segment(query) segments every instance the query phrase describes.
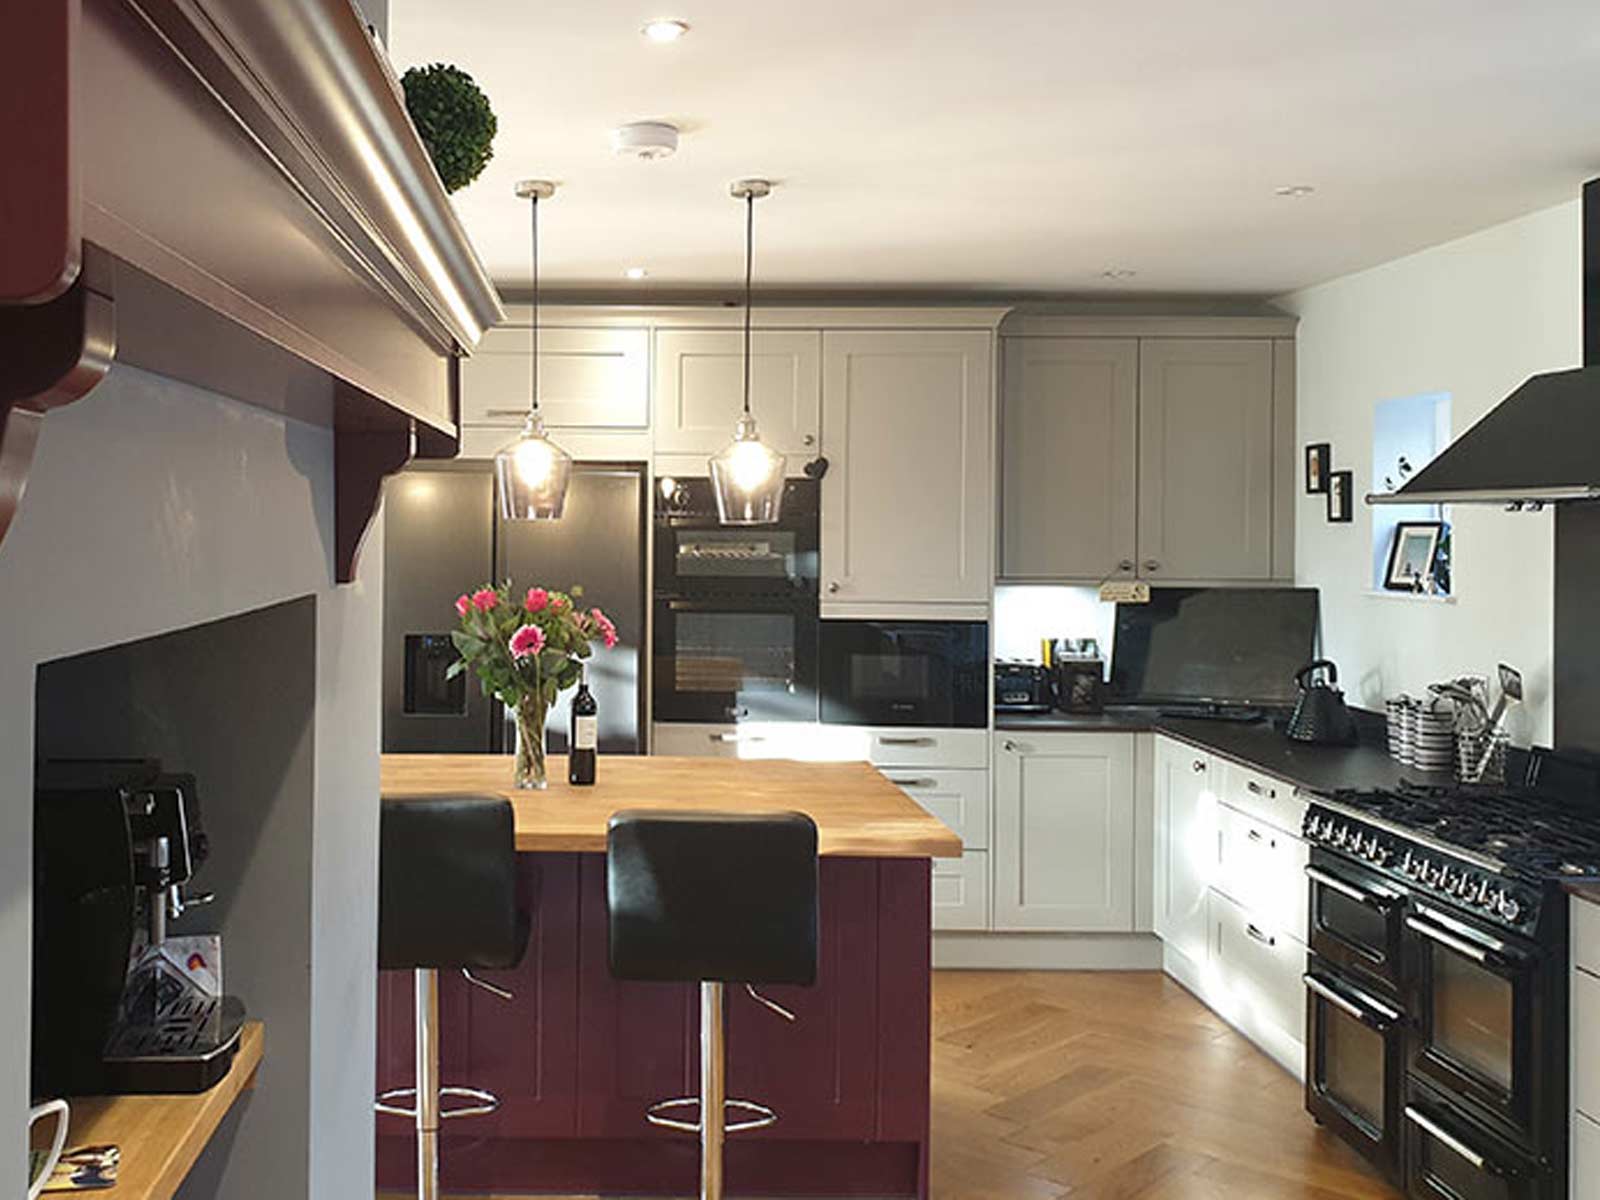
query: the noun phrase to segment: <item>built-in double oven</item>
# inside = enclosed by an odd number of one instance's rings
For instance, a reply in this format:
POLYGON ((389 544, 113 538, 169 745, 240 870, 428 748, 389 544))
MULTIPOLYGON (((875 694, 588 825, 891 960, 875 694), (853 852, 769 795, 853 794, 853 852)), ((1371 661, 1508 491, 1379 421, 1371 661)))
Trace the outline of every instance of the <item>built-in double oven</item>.
POLYGON ((1566 1195, 1566 971, 1540 944, 1367 870, 1353 858, 1313 847, 1309 868, 1311 925, 1307 973, 1307 1105, 1311 1113, 1402 1185, 1411 1200, 1555 1200, 1566 1195))
POLYGON ((779 523, 757 526, 722 526, 708 478, 656 480, 652 688, 654 721, 722 724, 745 721, 817 721, 819 484, 811 479, 788 480, 779 523))

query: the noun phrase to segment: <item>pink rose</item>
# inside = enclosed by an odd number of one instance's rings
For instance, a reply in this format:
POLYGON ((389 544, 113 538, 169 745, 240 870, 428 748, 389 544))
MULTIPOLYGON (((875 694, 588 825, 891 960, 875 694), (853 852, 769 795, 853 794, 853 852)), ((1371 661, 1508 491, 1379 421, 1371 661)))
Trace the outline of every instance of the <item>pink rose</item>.
POLYGON ((537 626, 530 624, 520 627, 511 637, 509 647, 513 658, 520 661, 536 655, 543 649, 546 640, 544 632, 537 626))
POLYGON ((614 623, 597 607, 592 609, 590 615, 593 619, 601 634, 606 648, 610 649, 615 647, 618 641, 618 635, 614 623))
POLYGON ((568 609, 571 603, 569 599, 565 596, 557 595, 549 602, 553 612, 562 612, 568 609))
POLYGON ((499 601, 498 593, 492 589, 486 588, 479 590, 472 595, 471 601, 478 611, 486 613, 496 607, 499 601))
POLYGON ((455 609, 460 617, 465 618, 472 607, 472 599, 467 595, 463 593, 455 602, 455 609))
POLYGON ((530 588, 526 595, 525 604, 526 611, 530 613, 537 613, 543 610, 549 603, 549 594, 544 588, 530 588))

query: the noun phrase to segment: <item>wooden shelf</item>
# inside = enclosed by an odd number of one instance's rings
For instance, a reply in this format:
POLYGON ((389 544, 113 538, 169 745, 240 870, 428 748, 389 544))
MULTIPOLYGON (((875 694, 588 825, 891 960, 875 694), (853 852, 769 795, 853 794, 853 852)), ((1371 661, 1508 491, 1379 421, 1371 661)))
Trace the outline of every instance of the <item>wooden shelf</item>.
POLYGON ((260 1021, 246 1023, 237 1055, 228 1075, 211 1089, 197 1095, 140 1095, 74 1098, 69 1101, 71 1110, 68 1148, 107 1143, 121 1146, 121 1162, 116 1188, 105 1194, 120 1200, 164 1200, 174 1195, 240 1094, 252 1087, 263 1054, 264 1030, 260 1021))

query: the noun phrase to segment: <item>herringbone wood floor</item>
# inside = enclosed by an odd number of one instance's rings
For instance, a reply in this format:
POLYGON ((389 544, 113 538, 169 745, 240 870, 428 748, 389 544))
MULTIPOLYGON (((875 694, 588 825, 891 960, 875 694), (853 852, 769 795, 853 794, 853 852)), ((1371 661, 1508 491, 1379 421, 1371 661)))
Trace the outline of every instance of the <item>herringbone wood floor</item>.
POLYGON ((1300 1085, 1175 983, 1158 973, 940 972, 934 982, 933 1140, 932 1190, 935 1200, 1386 1200, 1400 1200, 1350 1150, 1317 1128, 1303 1110, 1300 1085))

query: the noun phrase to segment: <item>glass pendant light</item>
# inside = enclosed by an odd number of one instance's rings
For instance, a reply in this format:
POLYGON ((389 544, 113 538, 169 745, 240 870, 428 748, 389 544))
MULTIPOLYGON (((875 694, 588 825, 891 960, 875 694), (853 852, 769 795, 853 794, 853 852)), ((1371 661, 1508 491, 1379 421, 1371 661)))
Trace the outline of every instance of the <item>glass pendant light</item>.
POLYGON ((721 525, 751 525, 770 524, 779 521, 785 485, 786 456, 762 442, 751 408, 751 337, 753 226, 754 201, 770 194, 771 184, 767 180, 749 179, 732 184, 731 193, 746 204, 746 245, 743 396, 743 412, 736 425, 732 442, 708 461, 721 525))
POLYGON ((500 516, 505 520, 556 520, 562 516, 570 479, 572 457, 547 437, 540 411, 539 394, 539 318, 540 314, 538 209, 540 200, 552 197, 556 185, 544 180, 525 180, 516 184, 516 196, 531 201, 532 285, 532 343, 530 412, 516 441, 501 449, 494 458, 500 516))

